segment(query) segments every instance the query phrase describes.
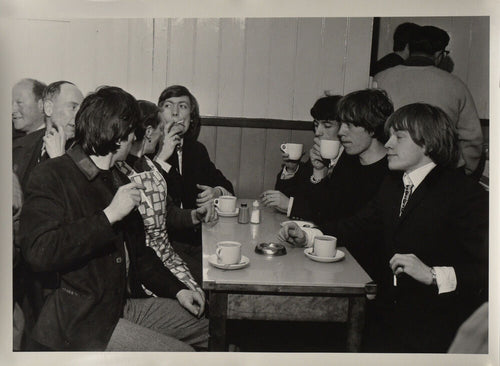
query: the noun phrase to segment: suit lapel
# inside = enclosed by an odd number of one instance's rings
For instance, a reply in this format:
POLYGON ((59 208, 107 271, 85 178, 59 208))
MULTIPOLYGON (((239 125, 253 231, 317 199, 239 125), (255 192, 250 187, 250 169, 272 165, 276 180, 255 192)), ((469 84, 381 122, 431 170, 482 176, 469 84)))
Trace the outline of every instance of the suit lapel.
POLYGON ((442 170, 438 167, 434 167, 424 179, 417 188, 411 195, 407 204, 402 214, 397 221, 398 225, 402 223, 421 202, 428 194, 429 191, 432 187, 437 178, 440 174, 442 170))

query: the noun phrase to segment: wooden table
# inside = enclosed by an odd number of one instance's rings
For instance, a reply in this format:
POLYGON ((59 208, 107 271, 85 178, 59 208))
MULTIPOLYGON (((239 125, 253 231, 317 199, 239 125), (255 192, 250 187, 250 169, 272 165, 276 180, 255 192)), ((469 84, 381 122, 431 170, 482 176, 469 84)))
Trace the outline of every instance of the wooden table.
MULTIPOLYGON (((347 322, 347 351, 359 352, 361 341, 361 334, 364 324, 366 301, 366 293, 365 286, 372 280, 345 248, 338 248, 346 253, 345 260, 333 263, 320 263, 312 261, 304 255, 304 248, 294 248, 287 244, 287 254, 283 256, 266 256, 255 253, 255 246, 262 242, 278 242, 277 235, 281 222, 287 220, 286 216, 268 208, 261 208, 261 224, 239 224, 236 217, 220 217, 217 225, 211 226, 204 224, 202 230, 203 252, 203 288, 209 293, 210 309, 210 330, 209 350, 214 351, 227 351, 226 326, 226 319, 347 322), (242 243, 242 254, 250 259, 249 266, 236 270, 222 270, 214 267, 208 263, 209 256, 215 253, 217 241, 234 240, 242 243)), ((238 200, 238 207, 240 202, 248 202, 250 208, 252 200, 238 200)))

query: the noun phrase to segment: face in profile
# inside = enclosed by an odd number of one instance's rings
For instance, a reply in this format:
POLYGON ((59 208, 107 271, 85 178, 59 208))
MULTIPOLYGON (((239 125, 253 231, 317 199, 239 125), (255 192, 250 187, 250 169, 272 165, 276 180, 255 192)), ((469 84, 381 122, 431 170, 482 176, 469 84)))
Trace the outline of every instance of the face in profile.
POLYGON ((33 84, 28 81, 22 81, 14 86, 12 93, 12 122, 15 129, 21 130, 27 132, 31 132, 43 123, 43 114, 38 102, 33 92, 33 84))
POLYGON ((364 128, 360 126, 355 126, 354 124, 346 122, 342 122, 338 134, 341 142, 344 147, 346 153, 350 155, 360 155, 367 150, 370 146, 372 142, 372 135, 364 128))
POLYGON ((121 161, 125 160, 129 153, 131 149, 132 145, 136 138, 134 132, 130 132, 127 138, 119 142, 119 147, 117 151, 113 154, 112 160, 112 164, 117 161, 121 161))
POLYGON ((52 123, 60 127, 62 127, 65 133, 68 138, 73 138, 75 134, 75 117, 78 110, 83 99, 83 96, 79 89, 74 85, 70 84, 61 85, 60 93, 51 100, 45 101, 44 106, 44 111, 52 123))
POLYGON ((408 131, 404 130, 395 130, 390 127, 390 137, 385 146, 388 150, 387 155, 389 169, 410 172, 426 164, 431 161, 429 157, 426 156, 425 152, 425 148, 418 145, 413 141, 408 131))
POLYGON ((188 96, 182 96, 178 97, 172 97, 165 100, 159 105, 162 115, 165 119, 167 125, 173 122, 172 128, 178 128, 180 132, 179 131, 179 135, 183 136, 188 130, 190 125, 191 115, 191 108, 192 108, 190 100, 188 96))
POLYGON ((330 140, 338 140, 338 133, 340 126, 339 122, 334 120, 314 120, 314 128, 315 136, 321 139, 330 140))
POLYGON ((148 138, 146 138, 146 142, 144 146, 144 153, 148 154, 154 152, 159 142, 163 140, 164 136, 165 118, 160 112, 158 117, 160 121, 156 128, 151 127, 153 126, 148 126, 146 132, 148 134, 148 138))

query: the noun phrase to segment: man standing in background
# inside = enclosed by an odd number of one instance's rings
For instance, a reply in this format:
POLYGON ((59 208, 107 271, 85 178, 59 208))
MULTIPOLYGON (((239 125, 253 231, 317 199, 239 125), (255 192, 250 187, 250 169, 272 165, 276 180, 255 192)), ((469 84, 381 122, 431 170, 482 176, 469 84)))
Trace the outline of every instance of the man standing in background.
POLYGON ((44 122, 43 113, 42 96, 46 85, 38 80, 26 78, 21 80, 15 84, 12 90, 12 116, 13 140, 31 133, 41 128, 42 128, 44 122))
POLYGON ((375 75, 375 80, 379 88, 386 90, 394 105, 395 110, 405 105, 417 102, 426 103, 440 107, 448 114, 458 132, 459 144, 461 155, 458 166, 464 167, 466 175, 474 173, 478 166, 482 152, 483 136, 477 111, 471 94, 464 82, 454 75, 437 67, 449 51, 445 50, 450 38, 444 30, 431 26, 424 26, 419 29, 414 38, 410 43, 410 57, 401 65, 383 71, 375 75))
POLYGON ((374 63, 371 68, 370 76, 373 76, 380 72, 392 67, 402 64, 410 56, 409 45, 410 41, 415 33, 419 29, 419 25, 414 23, 406 22, 397 26, 394 32, 393 39, 393 52, 386 55, 374 63))

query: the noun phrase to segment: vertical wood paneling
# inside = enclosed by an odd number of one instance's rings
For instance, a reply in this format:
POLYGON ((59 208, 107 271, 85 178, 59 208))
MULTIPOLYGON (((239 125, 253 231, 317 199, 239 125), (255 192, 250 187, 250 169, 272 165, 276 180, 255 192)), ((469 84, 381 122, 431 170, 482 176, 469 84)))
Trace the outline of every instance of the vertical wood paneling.
POLYGON ((238 195, 239 189, 239 181, 241 146, 242 145, 241 138, 241 128, 223 127, 217 127, 217 133, 216 146, 215 159, 212 160, 220 171, 221 170, 225 177, 231 181, 236 192, 238 195))
POLYGON ((238 193, 240 197, 250 198, 254 198, 258 197, 262 190, 264 174, 266 143, 266 130, 258 128, 243 128, 241 135, 241 156, 239 166, 239 180, 238 193))
POLYGON ((449 28, 445 28, 451 38, 447 49, 452 51, 449 56, 453 61, 454 66, 452 72, 465 82, 467 82, 467 76, 469 67, 470 43, 471 19, 470 17, 457 17, 451 19, 449 28))
POLYGON ((96 50, 95 65, 95 79, 97 86, 104 85, 117 86, 127 89, 127 81, 129 61, 128 56, 129 37, 128 20, 116 19, 107 19, 105 20, 99 20, 97 23, 95 46, 96 50))
MULTIPOLYGON (((267 115, 271 118, 287 118, 292 119, 293 115, 294 81, 295 76, 294 69, 297 45, 297 19, 273 19, 270 31, 270 44, 269 55, 264 54, 260 63, 269 62, 269 72, 267 85, 269 93, 268 98, 267 115)), ((263 84, 260 88, 264 93, 265 84, 263 84)))
MULTIPOLYGON (((315 95, 317 99, 322 96, 326 89, 332 94, 343 95, 343 86, 345 65, 344 60, 346 56, 347 23, 347 19, 343 18, 325 18, 321 38, 322 42, 321 55, 322 60, 320 65, 321 77, 321 83, 320 88, 315 95)), ((311 105, 307 111, 307 120, 311 119, 309 112, 311 105)))
POLYGON ((218 77, 219 41, 219 19, 197 19, 196 24, 194 58, 194 69, 192 93, 195 95, 200 105, 200 111, 205 115, 217 116, 218 94, 218 77))
POLYGON ((268 105, 269 95, 269 85, 270 51, 271 19, 266 19, 251 18, 246 20, 246 36, 244 92, 243 116, 265 117, 269 115, 268 105))
POLYGON ((467 79, 465 80, 474 99, 479 114, 481 118, 489 118, 489 88, 490 78, 489 67, 490 51, 490 26, 488 17, 475 17, 472 22, 470 31, 469 64, 467 79))
POLYGON ((310 118, 309 111, 320 91, 320 74, 317 70, 321 70, 320 61, 321 63, 321 52, 322 18, 299 18, 298 22, 297 49, 295 58, 294 89, 293 119, 302 120, 306 120, 310 118))
POLYGON ((63 78, 76 84, 85 96, 89 92, 94 91, 97 84, 95 72, 96 47, 81 47, 81 45, 91 45, 95 44, 96 32, 96 26, 97 22, 93 20, 75 20, 70 22, 68 29, 68 37, 66 40, 66 47, 67 51, 64 56, 65 67, 63 78))
MULTIPOLYGON (((127 22, 129 22, 129 38, 128 57, 129 61, 128 80, 128 91, 134 95, 138 99, 143 99, 150 100, 151 94, 151 88, 153 75, 152 71, 153 49, 153 19, 132 19, 127 22)), ((155 99, 150 101, 156 102, 155 99)))
POLYGON ((152 89, 151 92, 151 100, 156 104, 161 93, 167 87, 167 51, 169 22, 167 19, 154 19, 153 53, 152 89))
POLYGON ((291 142, 291 130, 266 130, 266 144, 264 168, 264 176, 262 189, 259 191, 262 191, 275 188, 276 176, 278 173, 282 163, 280 145, 283 143, 291 142))
POLYGON ((167 56, 168 63, 167 68, 167 86, 175 84, 183 85, 190 89, 193 87, 194 67, 194 46, 195 28, 196 20, 192 19, 170 19, 170 32, 169 36, 167 56))
POLYGON ((357 90, 367 88, 369 79, 369 64, 371 49, 366 46, 371 44, 372 34, 372 28, 373 18, 349 18, 348 24, 347 55, 346 62, 345 81, 344 94, 357 90))
POLYGON ((244 69, 245 71, 245 23, 244 19, 221 19, 220 28, 219 80, 218 85, 219 89, 218 94, 218 115, 241 117, 243 113, 244 69))

